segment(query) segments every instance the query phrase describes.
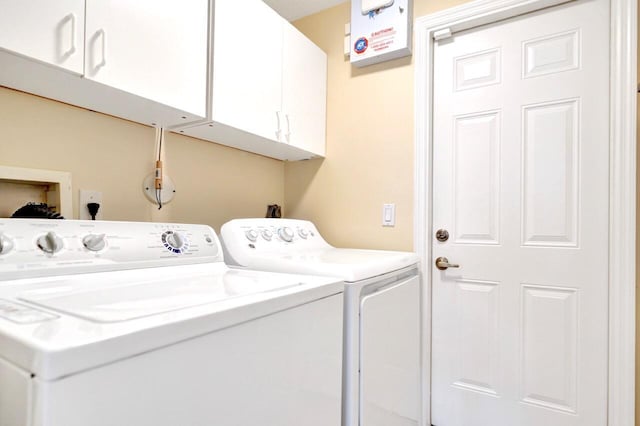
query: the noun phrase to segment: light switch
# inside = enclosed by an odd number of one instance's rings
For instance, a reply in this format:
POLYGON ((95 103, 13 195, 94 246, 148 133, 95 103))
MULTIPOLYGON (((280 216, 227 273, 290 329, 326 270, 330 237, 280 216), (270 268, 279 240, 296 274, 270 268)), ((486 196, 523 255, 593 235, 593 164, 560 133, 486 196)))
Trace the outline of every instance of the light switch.
POLYGON ((387 226, 391 227, 395 226, 395 204, 385 204, 383 205, 382 216, 382 226, 387 226))

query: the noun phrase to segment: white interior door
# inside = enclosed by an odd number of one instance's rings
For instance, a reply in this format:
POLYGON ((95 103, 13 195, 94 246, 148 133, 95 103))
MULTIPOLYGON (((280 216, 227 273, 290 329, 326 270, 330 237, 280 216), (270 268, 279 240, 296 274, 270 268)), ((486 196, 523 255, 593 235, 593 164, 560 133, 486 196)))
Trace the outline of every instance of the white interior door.
POLYGON ((433 268, 432 371, 432 424, 438 426, 591 426, 607 424, 608 273, 609 7, 608 0, 581 0, 458 33, 434 44, 433 256, 461 266, 441 271, 433 268), (434 236, 439 229, 448 230, 449 240, 440 243, 434 236))

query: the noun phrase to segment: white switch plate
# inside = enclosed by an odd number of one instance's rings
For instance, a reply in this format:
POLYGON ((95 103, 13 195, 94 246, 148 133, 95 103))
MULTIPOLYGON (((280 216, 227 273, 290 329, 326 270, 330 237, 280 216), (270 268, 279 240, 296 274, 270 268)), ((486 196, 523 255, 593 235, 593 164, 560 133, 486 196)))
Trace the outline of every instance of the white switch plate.
POLYGON ((101 205, 98 211, 96 216, 96 220, 101 220, 104 207, 102 204, 102 192, 98 191, 88 190, 80 190, 79 201, 79 219, 84 220, 90 220, 92 219, 87 207, 87 203, 97 203, 101 205))
POLYGON ((395 226, 395 204, 383 204, 382 215, 382 226, 392 227, 395 226))

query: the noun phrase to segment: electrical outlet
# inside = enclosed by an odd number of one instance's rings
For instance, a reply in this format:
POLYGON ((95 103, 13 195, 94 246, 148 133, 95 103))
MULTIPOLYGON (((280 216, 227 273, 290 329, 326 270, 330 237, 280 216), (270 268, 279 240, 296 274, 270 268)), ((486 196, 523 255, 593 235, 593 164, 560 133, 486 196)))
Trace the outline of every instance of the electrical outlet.
POLYGON ((98 191, 90 190, 80 190, 79 201, 79 213, 78 217, 82 220, 90 220, 92 219, 87 207, 87 203, 96 203, 100 204, 100 208, 97 213, 96 220, 102 220, 102 213, 104 208, 102 204, 102 192, 98 191))

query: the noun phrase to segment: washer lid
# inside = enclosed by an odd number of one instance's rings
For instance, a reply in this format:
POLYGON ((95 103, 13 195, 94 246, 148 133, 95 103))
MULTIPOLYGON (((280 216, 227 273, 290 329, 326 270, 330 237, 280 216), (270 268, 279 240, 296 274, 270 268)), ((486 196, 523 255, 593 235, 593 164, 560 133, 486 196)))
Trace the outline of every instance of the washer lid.
POLYGON ((161 279, 139 279, 132 282, 126 281, 119 283, 105 276, 89 286, 83 282, 67 283, 63 282, 54 286, 28 291, 18 295, 19 300, 32 303, 61 313, 78 317, 96 322, 115 322, 136 319, 158 314, 245 296, 250 294, 268 292, 302 285, 302 282, 291 283, 286 281, 261 281, 256 277, 226 273, 222 275, 166 277, 161 279))
POLYGON ((354 282, 368 279, 417 264, 420 260, 416 254, 408 252, 350 249, 335 248, 328 248, 302 250, 294 252, 261 253, 248 257, 246 267, 259 270, 329 276, 339 278, 347 282, 354 282))
POLYGON ((345 284, 333 278, 228 269, 223 263, 216 263, 62 276, 0 282, 0 357, 44 380, 53 380, 115 361, 160 348, 324 298, 342 293, 345 284))

